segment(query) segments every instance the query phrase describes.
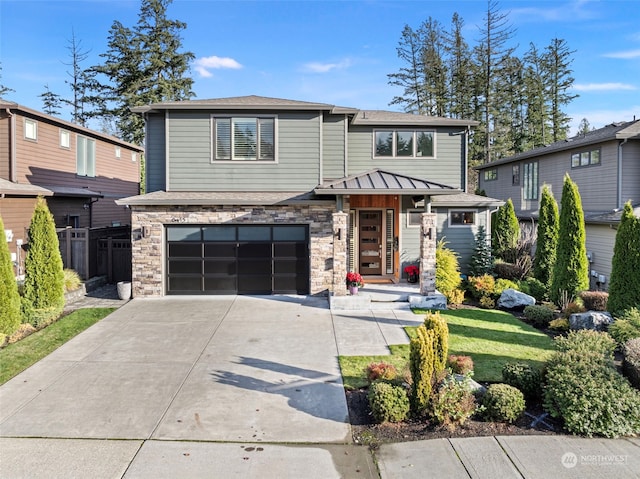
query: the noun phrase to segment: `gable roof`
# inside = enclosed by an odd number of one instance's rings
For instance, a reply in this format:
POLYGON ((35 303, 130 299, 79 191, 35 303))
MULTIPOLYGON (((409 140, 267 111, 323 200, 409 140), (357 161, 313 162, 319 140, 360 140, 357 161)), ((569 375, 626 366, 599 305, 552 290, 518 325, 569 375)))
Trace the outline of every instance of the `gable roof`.
POLYGON ((601 128, 560 141, 554 143, 547 146, 543 146, 502 159, 494 161, 475 167, 476 170, 481 170, 504 164, 510 163, 524 159, 536 157, 556 152, 574 149, 613 140, 636 139, 640 140, 640 119, 627 122, 612 123, 601 128))
POLYGON ((15 183, 2 178, 0 178, 0 195, 21 196, 50 196, 54 193, 50 190, 36 185, 15 183))
POLYGON ((340 113, 355 113, 357 109, 346 107, 339 107, 329 104, 275 98, 253 95, 245 96, 197 100, 187 100, 156 103, 149 105, 134 107, 130 110, 136 113, 143 113, 156 110, 193 109, 222 109, 226 110, 230 109, 251 110, 271 109, 290 110, 322 110, 340 113))
POLYGON ((440 195, 461 193, 460 189, 423 179, 379 169, 375 169, 326 183, 314 189, 315 194, 380 194, 385 195, 400 194, 411 195, 409 194, 440 195))

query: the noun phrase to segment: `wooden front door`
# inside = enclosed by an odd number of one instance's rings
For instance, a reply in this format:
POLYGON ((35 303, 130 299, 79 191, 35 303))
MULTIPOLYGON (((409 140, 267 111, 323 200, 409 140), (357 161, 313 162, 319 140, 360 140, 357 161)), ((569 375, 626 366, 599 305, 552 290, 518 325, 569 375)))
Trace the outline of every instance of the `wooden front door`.
POLYGON ((382 251, 383 253, 383 242, 382 222, 383 214, 382 210, 361 210, 359 213, 359 272, 363 275, 381 275, 383 270, 382 251))

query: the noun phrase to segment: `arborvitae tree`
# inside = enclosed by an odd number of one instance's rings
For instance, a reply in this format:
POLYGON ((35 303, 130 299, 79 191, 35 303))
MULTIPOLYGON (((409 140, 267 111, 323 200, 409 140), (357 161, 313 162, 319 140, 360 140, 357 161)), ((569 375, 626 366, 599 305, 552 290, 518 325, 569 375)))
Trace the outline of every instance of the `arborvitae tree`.
POLYGON ((49 88, 48 83, 45 86, 45 92, 38 96, 42 99, 43 105, 43 110, 46 114, 53 115, 59 115, 60 113, 61 100, 60 96, 52 92, 49 88))
POLYGON ((476 234, 473 254, 472 254, 469 266, 469 272, 471 276, 481 276, 491 272, 493 260, 492 261, 491 249, 484 226, 480 225, 476 234))
POLYGON ((435 286, 438 291, 446 295, 457 289, 460 285, 461 279, 457 254, 452 250, 446 247, 446 243, 443 237, 438 243, 436 249, 436 269, 435 286))
POLYGON ((543 185, 541 196, 537 232, 536 250, 533 265, 533 276, 549 288, 556 259, 556 252, 558 241, 559 215, 557 203, 550 188, 546 185, 543 185))
POLYGON ((516 258, 514 256, 520 234, 520 227, 511 198, 509 198, 505 204, 498 209, 493 218, 492 227, 492 245, 494 256, 502 259, 508 262, 514 262, 516 258))
POLYGON ((21 323, 20 300, 16 280, 14 275, 12 263, 7 241, 4 232, 4 223, 0 216, 0 336, 5 335, 10 335, 17 330, 21 323))
POLYGON ((425 413, 427 409, 432 390, 432 380, 434 373, 434 331, 426 328, 423 323, 416 329, 416 337, 410 340, 410 354, 409 363, 412 380, 412 384, 409 396, 410 404, 412 412, 417 415, 421 415, 425 413))
POLYGON ((586 236, 583 210, 580 196, 577 185, 573 182, 567 173, 564 180, 559 220, 559 235, 557 251, 550 290, 550 298, 557 306, 564 302, 563 295, 567 295, 569 300, 576 298, 581 291, 588 289, 589 283, 588 273, 589 266, 586 251, 586 236))
POLYGON ((25 258, 25 272, 24 293, 25 309, 34 311, 34 320, 39 326, 56 318, 61 312, 64 305, 64 281, 63 264, 59 249, 59 245, 53 217, 48 208, 45 200, 41 196, 37 201, 29 229, 29 240, 27 252, 25 258))
POLYGON ((615 314, 621 314, 624 310, 640 306, 640 218, 634 216, 633 209, 630 202, 626 202, 617 232, 609 286, 608 310, 615 314))
POLYGON ((447 363, 448 353, 448 344, 449 332, 446 320, 441 316, 439 310, 434 313, 427 313, 424 323, 425 327, 433 331, 434 332, 433 339, 434 363, 433 367, 435 375, 445 369, 447 363))

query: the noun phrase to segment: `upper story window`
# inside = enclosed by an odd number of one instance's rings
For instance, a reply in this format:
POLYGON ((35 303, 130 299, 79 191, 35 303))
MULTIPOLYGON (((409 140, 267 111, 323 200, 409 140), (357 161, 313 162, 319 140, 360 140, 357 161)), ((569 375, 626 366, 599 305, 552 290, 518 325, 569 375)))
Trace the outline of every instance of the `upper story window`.
POLYGON ((272 116, 258 117, 229 117, 215 116, 213 120, 213 160, 242 161, 276 161, 276 117, 272 116))
POLYGON ((450 210, 449 215, 449 227, 455 227, 464 226, 464 227, 476 225, 476 211, 472 210, 450 210))
POLYGON ((498 176, 498 173, 497 168, 493 168, 495 169, 485 170, 484 173, 484 180, 486 181, 490 181, 497 180, 498 176))
POLYGON ((33 140, 37 140, 37 122, 33 120, 29 119, 25 119, 24 122, 24 133, 25 139, 33 140))
POLYGON ((118 146, 116 146, 115 149, 115 158, 120 159, 121 157, 121 148, 118 146))
POLYGON ((434 146, 435 135, 433 131, 415 130, 376 130, 374 133, 374 157, 379 158, 433 158, 435 149, 434 146))
POLYGON ((77 175, 91 177, 95 177, 96 165, 96 144, 95 140, 78 135, 77 138, 77 149, 76 153, 77 167, 77 175))
POLYGON ((60 129, 59 140, 60 138, 60 147, 63 148, 69 149, 70 147, 70 136, 71 136, 70 132, 66 130, 60 129))
POLYGON ((131 161, 133 162, 137 162, 138 156, 136 152, 132 152, 131 157, 131 161))
POLYGON ((523 196, 525 200, 538 200, 538 161, 534 162, 526 163, 523 166, 523 196))
POLYGON ((571 167, 573 168, 600 164, 600 149, 595 149, 593 150, 580 152, 578 153, 573 153, 571 156, 571 167))
POLYGON ((512 165, 512 185, 519 185, 520 183, 520 166, 521 165, 517 164, 516 165, 512 165))

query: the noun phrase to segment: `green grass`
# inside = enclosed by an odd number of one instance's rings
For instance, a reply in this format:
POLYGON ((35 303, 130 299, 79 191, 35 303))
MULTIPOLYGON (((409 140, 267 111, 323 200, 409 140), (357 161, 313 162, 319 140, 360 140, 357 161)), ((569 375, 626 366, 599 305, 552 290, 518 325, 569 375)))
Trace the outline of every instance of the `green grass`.
MULTIPOLYGON (((465 355, 471 356, 474 362, 474 379, 483 382, 502 382, 501 369, 506 362, 526 362, 540 368, 553 351, 552 341, 548 336, 516 318, 509 313, 501 311, 464 309, 462 310, 450 310, 440 313, 446 319, 449 329, 449 349, 448 354, 465 355)), ((359 388, 368 385, 364 371, 367 365, 373 361, 385 361, 393 364, 401 371, 407 365, 409 354, 409 345, 393 345, 389 356, 343 356, 339 358, 345 388, 359 388)), ((415 327, 406 327, 409 338, 415 334, 415 327)))
POLYGON ((77 310, 45 328, 15 343, 9 345, 0 351, 0 385, 12 378, 49 354, 78 334, 113 312, 117 308, 88 308, 77 310))

